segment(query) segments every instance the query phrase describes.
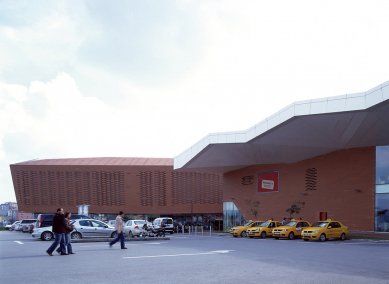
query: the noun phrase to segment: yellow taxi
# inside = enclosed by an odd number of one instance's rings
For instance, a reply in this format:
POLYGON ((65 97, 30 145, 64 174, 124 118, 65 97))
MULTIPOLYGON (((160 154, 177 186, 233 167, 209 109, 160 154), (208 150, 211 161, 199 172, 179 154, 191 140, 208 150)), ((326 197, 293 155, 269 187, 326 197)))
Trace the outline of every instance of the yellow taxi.
POLYGON ((309 227, 302 230, 301 235, 304 241, 314 240, 318 240, 323 242, 329 239, 335 239, 345 240, 349 234, 348 227, 344 226, 341 222, 329 219, 318 222, 309 227))
POLYGON ((258 237, 265 238, 268 236, 272 236, 272 230, 280 225, 280 222, 271 220, 269 220, 267 221, 262 223, 258 226, 253 226, 249 229, 247 229, 247 236, 250 238, 258 237))
POLYGON ((292 219, 291 221, 284 225, 278 227, 272 230, 272 236, 276 239, 283 238, 287 238, 291 240, 297 237, 301 237, 301 231, 305 228, 309 227, 312 225, 308 222, 303 220, 298 220, 292 219))
POLYGON ((242 237, 246 237, 247 235, 246 231, 250 228, 254 226, 257 226, 263 222, 264 221, 250 221, 248 222, 242 226, 236 226, 230 229, 229 232, 234 237, 238 237, 238 236, 242 237))

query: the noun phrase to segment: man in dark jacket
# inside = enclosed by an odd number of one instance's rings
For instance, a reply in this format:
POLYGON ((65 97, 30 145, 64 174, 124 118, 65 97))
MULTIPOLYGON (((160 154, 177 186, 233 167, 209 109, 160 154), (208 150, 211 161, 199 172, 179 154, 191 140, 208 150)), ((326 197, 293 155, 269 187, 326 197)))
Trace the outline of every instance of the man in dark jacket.
MULTIPOLYGON (((64 212, 63 208, 58 208, 56 213, 53 218, 53 223, 52 230, 55 236, 55 239, 53 243, 46 252, 47 252, 48 255, 52 256, 53 251, 54 251, 61 242, 61 241, 64 237, 64 236, 66 225, 65 219, 64 212)), ((61 253, 61 255, 66 255, 66 253, 61 253)))

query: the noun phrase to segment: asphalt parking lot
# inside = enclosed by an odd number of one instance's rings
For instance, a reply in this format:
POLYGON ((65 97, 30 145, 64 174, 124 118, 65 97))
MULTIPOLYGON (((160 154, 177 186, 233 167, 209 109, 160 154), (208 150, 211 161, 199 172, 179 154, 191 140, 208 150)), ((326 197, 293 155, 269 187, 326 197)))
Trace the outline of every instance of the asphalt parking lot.
POLYGON ((389 283, 389 241, 363 240, 329 241, 324 243, 267 239, 251 239, 233 238, 227 235, 200 236, 174 235, 168 240, 126 242, 128 250, 121 250, 118 244, 111 248, 104 242, 85 242, 72 244, 76 255, 50 257, 45 252, 51 243, 33 239, 28 233, 0 231, 0 282, 5 283, 206 283, 359 283, 389 283))

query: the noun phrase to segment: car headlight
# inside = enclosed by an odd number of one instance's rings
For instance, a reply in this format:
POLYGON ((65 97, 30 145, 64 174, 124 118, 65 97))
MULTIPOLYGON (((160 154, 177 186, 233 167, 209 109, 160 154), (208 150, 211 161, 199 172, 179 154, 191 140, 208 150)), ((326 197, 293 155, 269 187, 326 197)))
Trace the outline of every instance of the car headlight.
POLYGON ((315 230, 311 232, 314 234, 316 234, 320 232, 319 230, 315 230))
POLYGON ((260 232, 260 231, 259 227, 258 229, 255 229, 254 232, 260 232))
POLYGON ((287 230, 289 229, 283 229, 280 231, 285 232, 289 231, 287 230))

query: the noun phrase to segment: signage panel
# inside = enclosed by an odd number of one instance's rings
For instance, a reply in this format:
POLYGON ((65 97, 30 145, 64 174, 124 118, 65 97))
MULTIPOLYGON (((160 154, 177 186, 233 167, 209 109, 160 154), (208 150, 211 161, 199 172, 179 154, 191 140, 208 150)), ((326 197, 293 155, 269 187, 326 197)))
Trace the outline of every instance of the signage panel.
POLYGON ((258 174, 258 192, 262 193, 265 192, 278 192, 279 188, 278 187, 278 172, 272 172, 268 173, 262 173, 258 174))

